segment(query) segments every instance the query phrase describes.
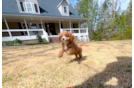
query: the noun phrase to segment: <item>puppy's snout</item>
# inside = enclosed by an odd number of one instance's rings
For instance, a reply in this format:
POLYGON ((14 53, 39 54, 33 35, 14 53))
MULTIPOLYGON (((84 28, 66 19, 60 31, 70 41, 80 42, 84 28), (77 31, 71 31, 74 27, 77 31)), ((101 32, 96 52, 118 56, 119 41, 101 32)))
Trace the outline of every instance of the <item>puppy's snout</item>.
POLYGON ((65 41, 65 38, 63 36, 62 40, 65 41))

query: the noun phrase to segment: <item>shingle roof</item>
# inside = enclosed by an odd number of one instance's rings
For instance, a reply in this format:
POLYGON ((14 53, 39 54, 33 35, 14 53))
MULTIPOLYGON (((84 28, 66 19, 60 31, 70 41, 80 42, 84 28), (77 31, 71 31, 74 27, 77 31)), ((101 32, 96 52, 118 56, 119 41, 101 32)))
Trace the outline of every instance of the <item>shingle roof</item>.
POLYGON ((69 5, 69 10, 70 16, 62 16, 57 7, 57 6, 60 2, 62 0, 38 0, 38 2, 40 10, 41 13, 39 14, 22 13, 19 13, 19 11, 16 0, 2 0, 2 14, 5 15, 16 15, 20 16, 18 15, 27 16, 34 16, 49 17, 64 18, 79 19, 87 20, 84 18, 80 17, 74 9, 70 3, 69 5))

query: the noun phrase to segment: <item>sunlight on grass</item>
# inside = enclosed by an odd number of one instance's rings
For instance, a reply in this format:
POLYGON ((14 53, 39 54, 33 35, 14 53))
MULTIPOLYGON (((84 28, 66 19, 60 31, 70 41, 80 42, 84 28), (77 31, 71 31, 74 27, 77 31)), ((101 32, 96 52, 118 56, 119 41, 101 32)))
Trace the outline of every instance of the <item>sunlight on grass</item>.
MULTIPOLYGON (((16 88, 22 88, 20 87, 29 88, 60 88, 72 86, 82 86, 82 87, 87 85, 89 86, 84 88, 86 88, 90 87, 95 88, 109 86, 113 86, 118 85, 118 88, 119 88, 123 87, 119 85, 125 85, 127 79, 128 85, 131 85, 132 69, 131 59, 129 58, 132 58, 132 44, 131 46, 132 41, 130 40, 126 40, 124 41, 108 41, 98 42, 100 41, 94 42, 86 42, 84 43, 88 45, 88 47, 82 47, 83 51, 83 58, 79 59, 80 60, 76 59, 74 55, 70 56, 65 53, 64 54, 62 58, 58 58, 57 56, 59 52, 61 49, 61 44, 32 45, 27 46, 7 47, 3 47, 2 50, 2 62, 2 84, 3 88, 9 88, 7 87, 16 88), (115 78, 112 78, 111 75, 116 76, 115 78), (122 75, 123 73, 123 77, 121 77, 122 75), (124 80, 120 82, 120 80, 124 80), (103 84, 106 83, 107 85, 103 84), (23 50, 20 49, 23 48, 23 50), (117 58, 120 57, 122 58, 117 58)), ((129 86, 125 86, 126 88, 129 86)))

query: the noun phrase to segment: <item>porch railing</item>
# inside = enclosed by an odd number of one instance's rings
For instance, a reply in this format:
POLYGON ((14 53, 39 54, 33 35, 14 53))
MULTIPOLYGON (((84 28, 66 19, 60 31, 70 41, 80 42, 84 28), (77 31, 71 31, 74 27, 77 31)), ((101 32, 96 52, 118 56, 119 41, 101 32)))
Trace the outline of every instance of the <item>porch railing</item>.
POLYGON ((88 28, 63 28, 62 27, 61 32, 64 31, 70 31, 73 35, 77 37, 78 41, 88 41, 89 39, 88 32, 88 28))
POLYGON ((49 41, 48 36, 48 35, 44 29, 8 29, 10 30, 5 29, 1 31, 4 32, 8 32, 9 34, 9 36, 2 37, 2 41, 12 41, 17 38, 18 39, 23 40, 27 40, 36 39, 36 34, 35 36, 33 32, 41 32, 39 33, 43 32, 42 33, 41 37, 47 39, 45 40, 49 41), (25 35, 13 36, 11 32, 27 32, 27 34, 25 35))

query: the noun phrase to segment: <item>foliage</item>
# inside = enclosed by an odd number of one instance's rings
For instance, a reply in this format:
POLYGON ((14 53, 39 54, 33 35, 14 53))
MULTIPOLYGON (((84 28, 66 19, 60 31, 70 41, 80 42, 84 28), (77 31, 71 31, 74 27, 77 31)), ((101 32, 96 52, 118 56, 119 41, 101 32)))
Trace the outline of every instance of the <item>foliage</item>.
POLYGON ((5 42, 5 43, 7 46, 12 45, 18 45, 22 44, 22 41, 16 38, 14 41, 5 42))
POLYGON ((39 35, 36 36, 38 42, 41 43, 43 42, 43 40, 41 36, 39 35))
POLYGON ((81 16, 88 19, 87 25, 89 29, 89 34, 90 40, 108 40, 117 40, 128 39, 132 39, 132 0, 130 0, 130 2, 126 10, 123 11, 122 12, 120 6, 122 5, 117 1, 119 0, 103 0, 105 1, 101 4, 96 0, 78 0, 78 2, 75 8, 80 16, 81 16))
POLYGON ((22 44, 22 41, 16 38, 13 42, 14 45, 18 45, 22 44))
POLYGON ((10 45, 14 45, 14 41, 8 41, 10 42, 5 42, 5 45, 9 46, 10 45))
MULTIPOLYGON (((44 38, 43 42, 40 43, 47 43, 49 42, 45 39, 44 38)), ((35 42, 29 43, 32 44, 39 44, 39 42, 37 41, 35 42)))
POLYGON ((44 38, 44 43, 48 43, 49 42, 45 39, 44 38))

